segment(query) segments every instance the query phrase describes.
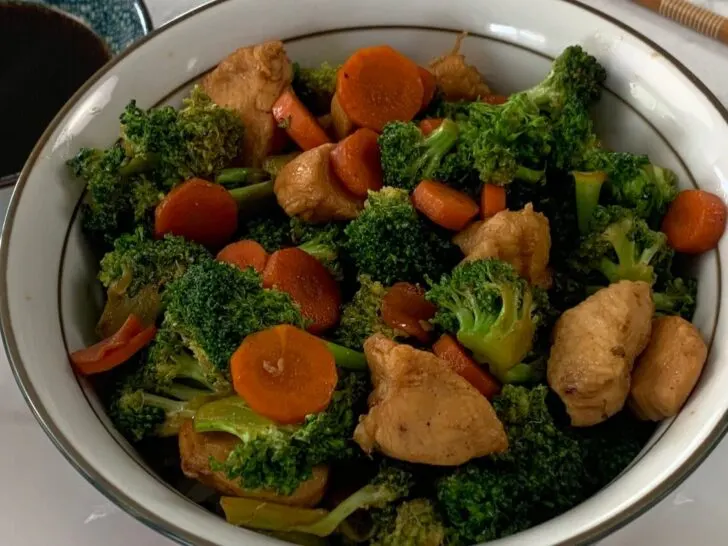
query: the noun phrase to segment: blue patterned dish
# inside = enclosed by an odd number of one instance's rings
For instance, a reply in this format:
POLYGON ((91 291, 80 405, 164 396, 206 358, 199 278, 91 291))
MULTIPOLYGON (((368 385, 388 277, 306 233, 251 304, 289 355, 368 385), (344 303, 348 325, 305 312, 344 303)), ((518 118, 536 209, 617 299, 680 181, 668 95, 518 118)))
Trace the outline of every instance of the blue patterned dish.
POLYGON ((55 7, 60 9, 81 19, 106 41, 111 51, 115 54, 119 53, 132 43, 152 30, 151 19, 143 0, 26 0, 55 7))

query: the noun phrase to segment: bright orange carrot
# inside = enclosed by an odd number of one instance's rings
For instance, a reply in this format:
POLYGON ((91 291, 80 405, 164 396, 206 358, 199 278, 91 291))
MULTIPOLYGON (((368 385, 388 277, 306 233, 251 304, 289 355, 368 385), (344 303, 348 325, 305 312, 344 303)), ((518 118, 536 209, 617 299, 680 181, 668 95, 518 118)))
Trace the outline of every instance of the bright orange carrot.
POLYGON ((330 158, 334 172, 346 188, 353 194, 359 197, 366 197, 369 190, 376 191, 382 187, 382 180, 383 176, 381 167, 379 147, 377 141, 379 135, 370 129, 360 128, 337 144, 331 153, 330 158))
POLYGON ((478 365, 467 353, 463 347, 448 334, 444 334, 440 338, 432 347, 434 354, 449 364, 454 371, 465 379, 482 394, 490 399, 500 392, 501 386, 499 382, 492 376, 478 365))
POLYGON ((217 260, 235 265, 242 270, 248 267, 252 267, 257 273, 262 273, 268 259, 268 255, 265 249, 257 242, 253 240, 242 240, 226 245, 217 255, 217 260))
POLYGON ((429 321, 435 314, 437 310, 436 306, 424 298, 425 291, 420 287, 406 282, 398 282, 389 289, 382 300, 381 309, 382 320, 388 325, 413 337, 424 343, 428 342, 430 336, 429 321))
POLYGON ((321 333, 336 325, 339 319, 339 310, 341 302, 341 297, 338 285, 329 272, 318 260, 302 250, 294 247, 276 251, 269 258, 263 273, 263 285, 267 288, 275 288, 289 294, 295 302, 300 305, 303 316, 311 321, 307 329, 311 333, 321 333))
POLYGON ((702 190, 686 190, 680 192, 677 197, 671 204, 662 224, 662 230, 667 236, 670 246, 681 253, 698 254, 712 249, 716 247, 725 230, 726 220, 726 207, 722 200, 716 195, 702 190))
POLYGON ((198 178, 193 178, 172 189, 157 206, 155 212, 155 235, 159 238, 168 233, 177 235, 211 248, 218 249, 225 245, 237 230, 238 222, 238 207, 234 199, 224 187, 198 178))
POLYGON ((503 104, 508 101, 509 96, 495 94, 491 94, 485 96, 481 101, 486 103, 496 105, 503 104))
POLYGON ((430 180, 422 180, 413 191, 412 200, 415 208, 437 224, 447 229, 458 231, 464 228, 478 213, 479 209, 477 203, 467 195, 444 184, 430 180))
POLYGON ((337 99, 343 110, 354 124, 380 132, 386 123, 397 120, 402 121, 410 121, 423 106, 424 89, 418 66, 412 61, 389 46, 375 46, 359 49, 343 64, 337 75, 337 99))
POLYGON ((130 315, 119 330, 111 336, 91 346, 72 353, 70 359, 76 370, 83 375, 89 375, 107 371, 127 361, 140 350, 152 341, 156 333, 156 327, 152 325, 145 328, 140 320, 134 315, 130 315))
POLYGON ((422 132, 424 136, 427 136, 435 130, 442 124, 443 120, 442 118, 426 118, 419 122, 419 127, 422 132))
POLYGON ((331 107, 331 117, 333 132, 337 140, 341 140, 352 133, 356 129, 353 123, 345 113, 340 104, 336 92, 332 98, 331 107))
POLYGON ((436 80, 433 74, 426 68, 419 66, 418 68, 423 87, 423 98, 421 108, 421 110, 427 107, 434 97, 436 89, 436 80))
POLYGON ((329 404, 338 379, 334 357, 324 341, 304 331, 289 325, 280 325, 247 336, 232 356, 230 362, 230 371, 235 392, 242 397, 254 412, 282 424, 294 424, 303 422, 306 416, 324 410, 329 404))
POLYGON ((481 192, 481 212, 484 219, 488 218, 506 209, 506 193, 504 187, 493 184, 489 184, 485 183, 481 192))
POLYGON ((304 151, 309 150, 330 142, 328 136, 324 130, 318 123, 316 119, 296 96, 292 90, 285 90, 274 104, 272 110, 275 120, 282 126, 293 141, 304 151))

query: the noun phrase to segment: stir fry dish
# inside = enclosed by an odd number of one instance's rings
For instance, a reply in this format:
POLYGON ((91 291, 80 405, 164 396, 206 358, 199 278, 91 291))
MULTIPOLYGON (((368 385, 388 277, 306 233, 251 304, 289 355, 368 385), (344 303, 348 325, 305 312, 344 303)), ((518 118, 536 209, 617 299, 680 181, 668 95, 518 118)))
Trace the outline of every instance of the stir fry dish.
POLYGON ((678 190, 677 175, 645 155, 611 150, 601 144, 589 112, 602 93, 606 70, 579 45, 565 49, 538 86, 499 96, 459 51, 461 36, 452 51, 422 67, 386 44, 357 50, 341 64, 306 67, 290 61, 280 40, 237 49, 197 83, 181 106, 145 109, 132 100, 121 114, 119 139, 106 149, 81 149, 68 165, 87 185, 81 211, 83 230, 101 262, 98 278, 107 294, 97 329, 99 342, 69 355, 74 369, 91 380, 116 427, 166 480, 231 523, 299 544, 358 543, 379 546, 474 545, 516 533, 563 513, 610 483, 637 457, 659 421, 677 415, 698 381, 709 351, 692 321, 699 286, 677 263, 715 248, 725 228, 726 208, 718 197, 702 190, 678 190))

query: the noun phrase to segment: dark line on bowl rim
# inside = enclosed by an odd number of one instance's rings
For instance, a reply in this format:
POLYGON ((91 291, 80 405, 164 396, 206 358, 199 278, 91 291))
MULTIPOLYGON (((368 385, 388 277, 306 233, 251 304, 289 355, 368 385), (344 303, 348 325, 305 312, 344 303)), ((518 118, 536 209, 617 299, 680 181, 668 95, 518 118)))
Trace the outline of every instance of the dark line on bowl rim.
MULTIPOLYGON (((92 468, 84 468, 84 462, 75 450, 58 432, 45 409, 36 404, 37 394, 27 380, 12 329, 7 289, 7 270, 8 244, 19 200, 33 165, 50 136, 79 98, 105 74, 122 59, 164 30, 208 9, 229 0, 215 0, 184 14, 145 36, 109 62, 88 80, 69 100, 50 123, 35 146, 22 170, 17 186, 18 190, 13 194, 3 226, 3 232, 0 241, 0 287, 5 289, 0 291, 0 321, 3 342, 13 374, 20 390, 38 422, 57 448, 77 471, 104 495, 140 521, 165 536, 183 544, 198 544, 213 545, 196 537, 194 543, 188 540, 192 535, 167 522, 154 521, 159 518, 112 486, 92 468)), ((726 412, 710 435, 681 466, 662 484, 655 486, 652 492, 609 520, 561 544, 591 543, 624 526, 675 489, 712 451, 726 432, 728 417, 726 412)), ((695 75, 673 56, 652 40, 613 17, 575 0, 558 0, 590 13, 616 26, 649 46, 669 61, 705 96, 728 125, 728 112, 716 97, 695 75)), ((719 256, 718 265, 720 275, 721 267, 719 256)), ((720 316, 716 315, 716 326, 720 316)))

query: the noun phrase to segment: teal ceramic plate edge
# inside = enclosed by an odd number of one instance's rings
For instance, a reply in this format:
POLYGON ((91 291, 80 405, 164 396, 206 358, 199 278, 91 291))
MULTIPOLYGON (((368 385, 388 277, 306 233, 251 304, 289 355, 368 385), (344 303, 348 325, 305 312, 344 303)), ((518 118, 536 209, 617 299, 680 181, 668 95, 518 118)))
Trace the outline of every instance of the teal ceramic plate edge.
POLYGON ((25 0, 25 1, 47 5, 57 8, 82 20, 97 34, 105 40, 113 54, 118 54, 140 38, 152 31, 153 27, 149 12, 143 0, 25 0))

